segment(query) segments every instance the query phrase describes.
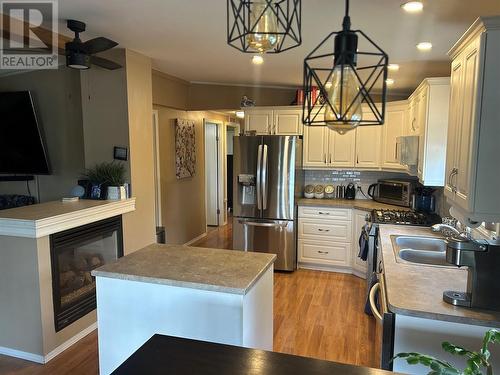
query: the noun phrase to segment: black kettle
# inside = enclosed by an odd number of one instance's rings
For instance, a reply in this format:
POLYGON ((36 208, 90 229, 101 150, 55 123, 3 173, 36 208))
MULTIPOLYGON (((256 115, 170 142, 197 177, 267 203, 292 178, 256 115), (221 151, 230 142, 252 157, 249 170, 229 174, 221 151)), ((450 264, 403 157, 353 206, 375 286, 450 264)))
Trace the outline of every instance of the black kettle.
POLYGON ((345 194, 345 198, 350 200, 354 200, 356 196, 356 187, 354 183, 349 183, 346 188, 345 194))

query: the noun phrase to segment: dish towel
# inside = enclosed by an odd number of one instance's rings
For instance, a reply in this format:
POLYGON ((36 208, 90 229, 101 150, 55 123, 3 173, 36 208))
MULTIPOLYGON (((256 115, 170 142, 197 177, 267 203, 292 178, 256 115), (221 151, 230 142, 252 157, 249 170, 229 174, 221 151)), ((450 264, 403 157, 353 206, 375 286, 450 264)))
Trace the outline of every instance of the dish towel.
POLYGON ((369 246, 369 232, 368 234, 369 229, 368 224, 365 224, 362 229, 361 234, 359 238, 359 250, 358 257, 362 259, 360 260, 366 261, 368 256, 369 246))

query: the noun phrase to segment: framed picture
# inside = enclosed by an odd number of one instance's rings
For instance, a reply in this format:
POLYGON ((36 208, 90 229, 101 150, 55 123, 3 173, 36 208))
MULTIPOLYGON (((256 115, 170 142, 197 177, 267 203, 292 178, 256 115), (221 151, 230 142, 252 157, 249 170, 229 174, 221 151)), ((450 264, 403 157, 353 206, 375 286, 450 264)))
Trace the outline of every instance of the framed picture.
POLYGON ((177 119, 175 132, 176 174, 177 179, 189 178, 195 176, 196 158, 195 131, 195 122, 191 120, 177 119))

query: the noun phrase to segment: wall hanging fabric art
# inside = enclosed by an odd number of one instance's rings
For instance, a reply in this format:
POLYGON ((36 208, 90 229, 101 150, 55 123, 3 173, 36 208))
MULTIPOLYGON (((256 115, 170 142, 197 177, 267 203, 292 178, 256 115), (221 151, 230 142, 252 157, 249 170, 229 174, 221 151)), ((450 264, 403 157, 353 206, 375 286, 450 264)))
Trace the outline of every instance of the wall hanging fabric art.
POLYGON ((177 119, 176 122, 175 143, 176 161, 176 175, 177 179, 189 178, 195 175, 196 156, 195 147, 195 122, 191 120, 177 119))

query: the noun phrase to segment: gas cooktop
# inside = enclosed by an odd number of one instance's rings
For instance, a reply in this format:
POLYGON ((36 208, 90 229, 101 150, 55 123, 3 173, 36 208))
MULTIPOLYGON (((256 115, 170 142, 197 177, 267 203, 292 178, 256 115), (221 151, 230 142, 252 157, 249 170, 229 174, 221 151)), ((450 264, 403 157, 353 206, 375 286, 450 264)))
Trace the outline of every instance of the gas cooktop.
POLYGON ((423 213, 407 210, 373 210, 371 213, 371 218, 373 223, 386 224, 411 225, 416 226, 431 226, 442 221, 438 214, 423 213))

